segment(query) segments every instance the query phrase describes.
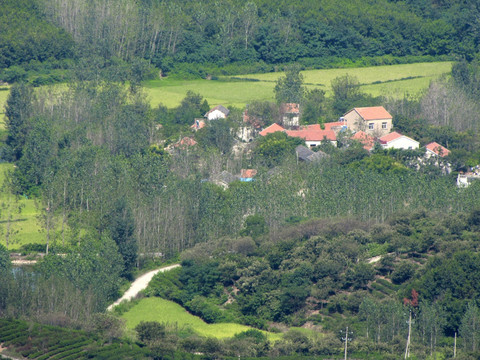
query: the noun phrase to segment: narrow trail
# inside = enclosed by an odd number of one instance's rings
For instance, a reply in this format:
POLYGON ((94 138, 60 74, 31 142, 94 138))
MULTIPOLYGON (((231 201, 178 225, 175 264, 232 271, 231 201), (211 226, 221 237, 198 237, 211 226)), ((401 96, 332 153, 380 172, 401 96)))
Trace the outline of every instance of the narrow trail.
POLYGON ((117 300, 106 309, 110 312, 114 307, 118 305, 124 300, 130 300, 135 297, 138 293, 146 288, 151 280, 152 280, 153 276, 160 272, 164 272, 182 266, 179 264, 172 265, 157 269, 146 273, 137 278, 131 285, 129 289, 125 292, 123 296, 117 300))

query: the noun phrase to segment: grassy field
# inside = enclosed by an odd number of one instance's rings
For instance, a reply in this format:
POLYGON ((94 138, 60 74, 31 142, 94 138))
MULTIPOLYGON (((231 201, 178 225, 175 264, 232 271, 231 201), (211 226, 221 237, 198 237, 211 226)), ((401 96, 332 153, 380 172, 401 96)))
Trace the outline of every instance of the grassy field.
MULTIPOLYGON (((189 313, 182 307, 174 302, 156 297, 142 299, 140 302, 122 316, 126 321, 127 329, 132 329, 142 321, 157 321, 163 323, 177 324, 180 327, 189 327, 199 335, 208 337, 223 338, 233 337, 236 334, 252 328, 244 325, 232 323, 208 324, 198 317, 194 316, 189 313)), ((282 335, 273 333, 267 333, 268 338, 273 341, 280 339, 282 335)))
MULTIPOLYGON (((11 236, 8 248, 10 250, 14 250, 20 248, 23 244, 34 243, 45 243, 45 235, 40 231, 41 229, 37 220, 39 213, 34 200, 28 199, 24 197, 19 197, 18 202, 16 202, 13 195, 8 195, 3 192, 0 192, 0 207, 9 202, 12 203, 15 209, 21 208, 20 214, 16 211, 13 216, 14 220, 11 229, 11 236)), ((4 209, 0 215, 0 244, 6 246, 5 235, 5 228, 6 224, 3 213, 4 209)), ((0 186, 3 186, 6 171, 13 170, 13 165, 6 163, 0 163, 0 186)))
MULTIPOLYGON (((164 105, 168 107, 174 107, 178 105, 189 89, 204 96, 211 106, 221 104, 228 106, 244 107, 247 103, 257 100, 274 100, 273 88, 277 79, 285 74, 282 72, 272 73, 244 75, 236 77, 243 79, 254 79, 258 81, 239 80, 232 77, 225 77, 218 80, 194 80, 188 81, 168 79, 148 81, 143 85, 152 106, 164 105)), ((431 81, 449 73, 452 67, 452 62, 435 62, 431 63, 424 63, 344 69, 310 70, 302 72, 307 89, 321 88, 327 91, 327 97, 330 93, 330 83, 334 78, 348 74, 357 77, 362 85, 362 90, 375 96, 382 95, 396 97, 403 97, 405 93, 413 95, 422 91, 428 87, 431 81)))

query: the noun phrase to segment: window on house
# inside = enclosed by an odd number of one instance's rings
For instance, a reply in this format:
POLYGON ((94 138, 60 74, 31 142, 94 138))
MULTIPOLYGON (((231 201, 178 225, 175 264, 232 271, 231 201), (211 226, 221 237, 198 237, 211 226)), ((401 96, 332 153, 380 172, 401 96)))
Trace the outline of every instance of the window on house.
POLYGON ((387 122, 382 122, 382 129, 387 129, 387 122))
POLYGON ((370 131, 371 130, 374 130, 374 123, 369 123, 368 127, 370 131))

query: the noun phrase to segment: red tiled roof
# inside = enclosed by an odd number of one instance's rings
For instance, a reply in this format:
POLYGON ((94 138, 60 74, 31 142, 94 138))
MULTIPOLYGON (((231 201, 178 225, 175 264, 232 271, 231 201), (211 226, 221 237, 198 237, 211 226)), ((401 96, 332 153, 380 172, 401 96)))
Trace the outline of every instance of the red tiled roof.
POLYGON ((281 111, 284 113, 298 113, 300 112, 299 107, 300 105, 296 103, 285 103, 281 105, 281 111))
POLYGON ((390 142, 403 136, 405 136, 397 132, 392 132, 390 133, 385 135, 379 138, 379 141, 384 144, 390 142))
POLYGON ((195 121, 193 125, 191 125, 191 128, 194 129, 201 129, 206 126, 206 122, 202 119, 203 120, 198 119, 200 120, 195 119, 195 121))
POLYGON ((360 107, 352 109, 355 110, 363 119, 367 121, 370 120, 387 119, 391 119, 392 115, 382 106, 378 106, 374 107, 360 107))
POLYGON ((431 142, 433 143, 430 143, 425 146, 426 148, 427 149, 439 156, 444 157, 449 155, 450 151, 450 150, 435 142, 431 142))
POLYGON ((319 124, 315 124, 313 125, 309 125, 302 127, 298 130, 287 130, 285 131, 288 136, 297 137, 304 139, 306 141, 321 141, 325 139, 331 141, 335 141, 337 140, 335 132, 332 130, 322 130, 319 124))
POLYGON ((347 122, 340 121, 338 122, 334 122, 324 123, 324 126, 325 130, 332 130, 332 127, 341 127, 347 124, 345 123, 347 122))
POLYGON ((350 138, 358 141, 364 145, 363 148, 369 151, 374 147, 374 137, 371 136, 367 134, 363 131, 358 131, 350 138))
POLYGON ((197 143, 193 138, 189 137, 185 137, 183 138, 175 144, 176 147, 185 146, 193 146, 197 144, 197 143))
POLYGON ((241 178, 252 178, 257 174, 257 170, 255 169, 241 169, 241 178))
POLYGON ((275 123, 271 125, 264 129, 259 133, 261 136, 265 136, 268 134, 273 133, 279 131, 284 131, 285 129, 281 126, 275 123))

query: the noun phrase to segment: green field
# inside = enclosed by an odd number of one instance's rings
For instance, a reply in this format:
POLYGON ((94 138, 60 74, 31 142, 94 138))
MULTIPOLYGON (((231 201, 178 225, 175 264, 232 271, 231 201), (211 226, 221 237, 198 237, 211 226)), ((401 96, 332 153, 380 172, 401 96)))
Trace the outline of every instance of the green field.
MULTIPOLYGON (((127 312, 122 315, 126 322, 127 329, 132 329, 142 321, 155 321, 163 323, 177 324, 180 327, 189 327, 200 336, 220 338, 227 338, 232 337, 236 334, 251 329, 251 327, 233 323, 228 323, 208 324, 198 317, 192 315, 179 305, 171 301, 156 297, 151 297, 143 299, 127 312)), ((282 335, 273 333, 266 333, 269 339, 273 341, 280 339, 282 335)))
MULTIPOLYGON (((152 106, 157 107, 160 103, 170 108, 178 106, 188 90, 194 91, 205 97, 212 106, 220 104, 227 106, 243 107, 254 100, 264 101, 274 99, 273 89, 278 78, 285 74, 282 72, 272 73, 244 75, 236 77, 243 79, 255 79, 259 81, 250 81, 235 79, 231 77, 225 77, 218 80, 181 80, 167 79, 147 81, 144 85, 145 90, 152 106)), ((374 96, 382 95, 396 97, 402 97, 407 93, 413 95, 425 90, 429 85, 431 81, 449 73, 452 67, 452 62, 434 62, 430 63, 422 63, 343 69, 309 70, 302 72, 307 89, 320 88, 326 90, 328 96, 330 92, 330 83, 334 78, 348 74, 357 77, 362 85, 362 90, 374 96)))
MULTIPOLYGON (((30 243, 45 243, 45 236, 41 231, 41 229, 37 220, 39 213, 34 200, 23 197, 19 197, 17 203, 13 195, 7 195, 2 191, 0 194, 0 206, 2 206, 6 203, 10 202, 17 210, 20 205, 21 207, 21 213, 15 212, 13 216, 13 223, 11 229, 12 236, 11 234, 8 250, 14 250, 20 248, 22 245, 30 243)), ((4 208, 0 214, 0 244, 6 246, 5 235, 5 229, 6 225, 4 213, 4 208)), ((6 163, 0 163, 0 186, 3 185, 6 171, 12 170, 14 165, 6 163)))

